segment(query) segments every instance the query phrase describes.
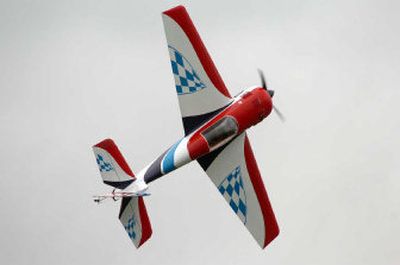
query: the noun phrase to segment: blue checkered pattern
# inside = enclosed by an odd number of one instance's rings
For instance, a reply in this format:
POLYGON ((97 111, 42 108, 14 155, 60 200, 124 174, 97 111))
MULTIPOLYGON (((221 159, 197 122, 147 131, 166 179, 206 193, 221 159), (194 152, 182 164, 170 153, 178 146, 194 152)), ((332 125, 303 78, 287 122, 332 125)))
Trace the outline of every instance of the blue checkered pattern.
POLYGON ((238 216, 242 221, 245 224, 247 220, 246 216, 247 216, 246 196, 243 184, 241 169, 239 165, 224 179, 218 187, 219 190, 231 207, 232 209, 238 216))
POLYGON ((106 162, 100 154, 97 154, 96 161, 99 167, 100 172, 106 172, 110 171, 114 169, 112 165, 111 164, 106 162))
POLYGON ((169 45, 169 49, 172 69, 174 74, 176 86, 176 90, 178 95, 189 94, 194 93, 206 87, 202 82, 193 68, 187 59, 178 51, 169 45))
POLYGON ((124 227, 128 234, 131 239, 131 240, 135 240, 136 238, 136 236, 135 227, 137 223, 136 222, 134 215, 128 220, 127 226, 126 224, 124 227))

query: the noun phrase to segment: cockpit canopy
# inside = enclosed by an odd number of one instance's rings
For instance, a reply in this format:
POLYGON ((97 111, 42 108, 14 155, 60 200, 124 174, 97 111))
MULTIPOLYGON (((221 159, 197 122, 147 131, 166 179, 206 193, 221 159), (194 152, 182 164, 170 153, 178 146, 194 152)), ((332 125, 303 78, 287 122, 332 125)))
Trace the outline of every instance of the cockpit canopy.
POLYGON ((202 132, 201 134, 206 140, 211 150, 213 150, 223 145, 231 140, 237 134, 238 130, 238 125, 235 119, 230 116, 226 116, 202 132))

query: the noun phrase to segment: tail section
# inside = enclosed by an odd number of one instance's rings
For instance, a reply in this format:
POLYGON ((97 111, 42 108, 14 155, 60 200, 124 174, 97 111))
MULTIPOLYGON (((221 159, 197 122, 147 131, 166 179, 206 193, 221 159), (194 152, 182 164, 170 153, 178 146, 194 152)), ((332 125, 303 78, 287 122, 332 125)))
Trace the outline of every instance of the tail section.
POLYGON ((119 219, 124 227, 134 245, 138 248, 151 237, 152 233, 152 229, 144 202, 143 197, 125 197, 122 201, 119 215, 119 219))
POLYGON ((97 144, 93 146, 93 149, 103 182, 106 184, 119 189, 123 189, 130 185, 136 178, 116 145, 112 139, 106 139, 97 144))
MULTIPOLYGON (((151 226, 143 198, 136 193, 129 191, 114 191, 110 194, 101 196, 94 196, 99 198, 94 200, 98 202, 106 198, 113 198, 114 200, 122 198, 121 206, 119 215, 119 219, 124 227, 133 243, 137 248, 150 238, 152 231, 151 226)), ((136 178, 113 140, 107 139, 93 146, 93 149, 103 182, 113 187, 120 189, 124 189, 137 179, 136 178)))

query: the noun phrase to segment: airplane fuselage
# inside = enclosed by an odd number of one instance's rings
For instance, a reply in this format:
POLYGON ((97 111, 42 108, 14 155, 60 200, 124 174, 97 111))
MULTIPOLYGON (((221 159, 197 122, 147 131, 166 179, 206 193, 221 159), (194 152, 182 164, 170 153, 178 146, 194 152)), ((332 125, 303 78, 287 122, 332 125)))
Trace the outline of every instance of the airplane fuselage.
POLYGON ((268 116, 272 109, 272 101, 270 96, 265 89, 258 87, 254 87, 245 90, 232 99, 232 102, 217 114, 206 122, 193 132, 181 139, 168 149, 155 160, 137 174, 137 180, 124 190, 139 193, 147 190, 147 184, 190 162, 199 158, 215 150, 224 145, 249 128, 260 122, 268 116))

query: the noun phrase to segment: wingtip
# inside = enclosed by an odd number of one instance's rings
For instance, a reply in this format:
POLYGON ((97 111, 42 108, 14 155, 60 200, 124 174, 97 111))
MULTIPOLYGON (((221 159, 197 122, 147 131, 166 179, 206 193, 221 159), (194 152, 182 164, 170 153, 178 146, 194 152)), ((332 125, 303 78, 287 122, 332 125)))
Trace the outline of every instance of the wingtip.
POLYGON ((261 248, 264 249, 273 241, 277 238, 280 233, 280 230, 278 226, 276 226, 274 230, 273 229, 272 233, 268 234, 265 239, 264 246, 261 248))
POLYGON ((106 138, 108 139, 105 139, 98 143, 92 146, 93 147, 101 147, 99 148, 103 147, 113 145, 116 143, 110 138, 106 138))
POLYGON ((168 15, 170 15, 174 13, 180 12, 184 12, 188 13, 187 12, 186 8, 182 5, 178 5, 178 6, 171 8, 163 12, 163 14, 168 15))

